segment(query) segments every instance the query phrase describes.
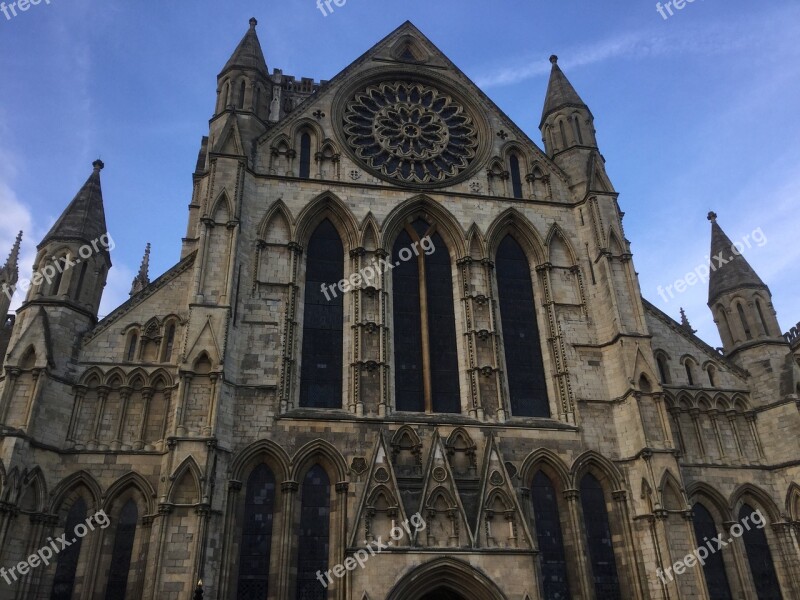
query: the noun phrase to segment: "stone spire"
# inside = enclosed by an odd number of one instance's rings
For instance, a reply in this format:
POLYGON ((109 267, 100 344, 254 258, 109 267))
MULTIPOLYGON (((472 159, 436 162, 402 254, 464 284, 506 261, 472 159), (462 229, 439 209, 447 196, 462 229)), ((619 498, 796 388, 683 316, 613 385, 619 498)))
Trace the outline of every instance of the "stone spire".
POLYGON ((717 215, 714 211, 708 213, 708 219, 712 224, 711 243, 709 290, 708 301, 710 306, 723 294, 734 290, 749 289, 759 289, 768 290, 768 288, 721 228, 717 222, 717 215))
POLYGON ((147 242, 144 254, 138 274, 133 280, 130 295, 132 296, 143 290, 150 283, 149 276, 149 263, 151 247, 151 243, 147 242))
POLYGON ((18 266, 20 249, 23 233, 21 230, 17 236, 9 255, 3 267, 0 267, 0 282, 4 282, 11 285, 15 284, 18 279, 18 266))
MULTIPOLYGON (((52 241, 75 241, 90 244, 107 233, 100 178, 100 172, 104 166, 102 160, 95 160, 93 164, 93 172, 75 197, 40 243, 37 248, 41 249, 48 243, 52 241)), ((100 251, 108 254, 107 250, 102 244, 98 244, 100 251)))
POLYGON ((558 65, 558 57, 554 55, 549 58, 552 66, 540 126, 541 127, 549 115, 563 108, 571 107, 584 109, 590 112, 587 105, 583 101, 558 65))
POLYGON ((220 76, 232 69, 249 69, 257 71, 266 77, 268 74, 268 69, 256 31, 257 20, 254 17, 249 20, 250 28, 244 36, 221 72, 220 76))

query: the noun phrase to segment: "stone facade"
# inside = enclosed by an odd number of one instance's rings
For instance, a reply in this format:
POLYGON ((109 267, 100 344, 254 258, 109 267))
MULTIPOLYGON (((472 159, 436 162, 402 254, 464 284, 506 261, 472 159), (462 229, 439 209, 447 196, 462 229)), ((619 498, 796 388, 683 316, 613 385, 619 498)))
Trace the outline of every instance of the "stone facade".
MULTIPOLYGON (((189 599, 200 588, 205 599, 299 598, 419 600, 425 598, 528 599, 565 597, 580 598, 780 598, 800 598, 800 446, 800 368, 790 346, 796 336, 781 336, 768 291, 744 262, 717 282, 710 305, 717 321, 745 315, 746 327, 721 329, 725 349, 717 351, 642 298, 620 210, 595 140, 594 117, 562 73, 555 57, 542 119, 543 151, 411 24, 405 23, 329 82, 318 82, 268 72, 254 21, 220 76, 216 109, 199 154, 181 259, 151 283, 145 259, 128 301, 98 322, 96 313, 111 258, 100 250, 57 280, 33 285, 13 324, 0 383, 0 525, 1 599, 189 599), (398 411, 396 399, 396 348, 405 331, 394 328, 397 267, 373 268, 374 277, 357 276, 393 254, 396 239, 418 218, 434 228, 450 263, 461 410, 457 413, 398 411), (324 221, 333 225, 343 248, 343 276, 354 283, 342 297, 341 404, 323 409, 301 401, 303 357, 313 356, 306 317, 309 240, 324 221), (529 263, 548 415, 515 415, 509 340, 503 336, 497 249, 511 235, 529 263), (737 537, 722 553, 730 596, 705 582, 712 571, 690 567, 684 575, 657 576, 694 549, 698 503, 710 513, 719 532, 736 526, 743 507, 763 513, 769 559, 755 538, 737 537), (328 548, 322 563, 332 570, 419 512, 426 525, 324 587, 302 588, 309 538, 328 548), (48 564, 21 568, 18 563, 102 508, 110 518, 48 564), (268 530, 260 572, 247 579, 244 540, 269 503, 268 530), (323 473, 324 526, 309 532, 310 473, 323 473), (264 464, 271 475, 261 500, 251 500, 254 474, 264 464), (541 476, 551 483, 552 519, 544 518, 541 476), (752 571, 755 552, 774 567, 752 571), (590 504, 596 482, 601 506, 590 504)), ((36 270, 55 254, 74 258, 104 230, 99 160, 91 177, 41 244, 36 270)), ((424 327, 424 343, 436 345, 437 327, 424 327)), ((428 388, 439 383, 426 366, 428 388)))

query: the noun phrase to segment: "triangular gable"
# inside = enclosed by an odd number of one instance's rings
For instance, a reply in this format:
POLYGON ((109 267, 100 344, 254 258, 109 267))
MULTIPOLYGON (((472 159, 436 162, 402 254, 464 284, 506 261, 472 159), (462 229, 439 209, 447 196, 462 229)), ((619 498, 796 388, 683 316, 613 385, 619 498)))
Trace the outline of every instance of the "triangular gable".
MULTIPOLYGON (((383 431, 381 431, 376 442, 371 463, 362 497, 354 523, 355 523, 349 544, 350 547, 361 547, 375 542, 379 536, 384 542, 390 538, 391 519, 399 523, 407 523, 407 516, 402 502, 383 431), (384 504, 383 499, 388 500, 389 507, 384 504)), ((394 543, 400 546, 410 545, 411 538, 404 537, 394 543)))
POLYGON ((429 39, 408 20, 354 61, 347 67, 328 81, 314 94, 309 97, 268 131, 263 134, 257 142, 257 147, 268 146, 273 138, 285 134, 286 130, 299 120, 311 118, 314 107, 319 104, 332 102, 343 84, 361 72, 366 71, 372 66, 384 66, 393 62, 399 64, 408 63, 410 59, 404 56, 406 44, 415 57, 424 54, 423 60, 416 58, 414 62, 435 68, 436 73, 440 78, 443 71, 448 72, 453 80, 450 86, 461 89, 464 97, 472 98, 485 106, 484 111, 494 113, 502 122, 502 128, 535 154, 536 159, 548 165, 564 182, 568 179, 563 172, 524 131, 517 126, 504 112, 429 39))
POLYGON ((486 548, 533 548, 532 536, 512 485, 494 436, 490 434, 486 448, 482 476, 481 509, 475 527, 479 547, 486 548))
POLYGON ((422 505, 418 511, 426 520, 426 529, 418 533, 416 541, 418 546, 427 547, 473 547, 475 538, 467 519, 441 437, 437 428, 434 432, 427 464, 422 497, 422 505))

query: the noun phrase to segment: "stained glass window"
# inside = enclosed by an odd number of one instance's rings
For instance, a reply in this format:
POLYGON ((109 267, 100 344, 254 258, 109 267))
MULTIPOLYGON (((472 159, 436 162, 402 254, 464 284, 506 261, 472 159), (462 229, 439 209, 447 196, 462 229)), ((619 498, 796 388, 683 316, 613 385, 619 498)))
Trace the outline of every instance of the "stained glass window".
POLYGON ((337 230, 329 220, 325 219, 317 228, 309 241, 307 255, 300 394, 300 407, 342 408, 343 304, 342 291, 336 286, 344 276, 344 249, 337 230))
POLYGON ((400 233, 395 243, 391 259, 395 267, 393 271, 393 294, 395 361, 395 396, 397 409, 403 411, 421 411, 447 413, 460 413, 460 399, 452 272, 449 251, 440 235, 424 220, 418 219, 400 233), (431 240, 420 243, 426 236, 431 240))
MULTIPOLYGON (((733 600, 726 572, 722 552, 709 553, 702 567, 705 578, 710 600, 733 600)), ((719 535, 713 517, 702 504, 697 503, 693 507, 693 524, 697 547, 703 546, 719 535)))
POLYGON ((307 179, 310 177, 311 149, 311 136, 307 133, 303 133, 301 137, 300 154, 299 177, 307 179))
POLYGON ((529 263, 521 247, 512 236, 508 235, 500 242, 496 257, 496 273, 499 296, 500 315, 512 414, 516 416, 528 416, 549 417, 550 413, 539 333, 537 322, 529 263))
MULTIPOLYGON (((744 504, 741 508, 739 514, 739 524, 748 523, 750 527, 745 527, 742 537, 746 550, 748 560, 758 600, 783 600, 769 545, 763 526, 759 528, 752 518, 755 512, 751 506, 744 504)), ((766 525, 764 517, 762 517, 762 524, 766 525)))
POLYGON ((510 163, 510 175, 511 177, 513 194, 514 198, 523 198, 522 184, 519 159, 515 154, 511 154, 509 161, 510 163))
POLYGON ((564 549, 562 532, 556 492, 551 480, 540 470, 533 478, 531 489, 531 494, 539 553, 541 561, 544 597, 550 600, 565 600, 570 598, 567 576, 567 567, 564 549))
MULTIPOLYGON (((76 541, 66 548, 58 555, 58 559, 51 596, 51 600, 71 600, 73 593, 82 540, 82 538, 76 538, 76 541)), ((68 512, 64 532, 69 540, 73 536, 74 529, 77 525, 85 522, 87 509, 85 501, 78 497, 68 512)))
POLYGON ((123 507, 118 516, 116 532, 111 558, 111 563, 106 593, 105 600, 125 600, 137 523, 138 519, 138 510, 134 500, 130 499, 123 507))
POLYGON ((248 479, 245 496, 245 508, 240 549, 239 566, 239 575, 237 600, 263 600, 267 599, 270 567, 270 554, 272 538, 275 497, 275 480, 272 472, 267 465, 261 464, 254 469, 248 479))
POLYGON ((608 516, 603 489, 599 481, 591 474, 586 474, 581 481, 580 492, 583 517, 595 591, 595 600, 622 600, 608 516))
POLYGON ((328 568, 330 517, 330 482, 326 472, 320 465, 315 465, 306 473, 301 492, 301 505, 298 544, 297 567, 296 600, 325 600, 327 596, 326 588, 322 585, 317 577, 317 572, 326 572, 328 568))

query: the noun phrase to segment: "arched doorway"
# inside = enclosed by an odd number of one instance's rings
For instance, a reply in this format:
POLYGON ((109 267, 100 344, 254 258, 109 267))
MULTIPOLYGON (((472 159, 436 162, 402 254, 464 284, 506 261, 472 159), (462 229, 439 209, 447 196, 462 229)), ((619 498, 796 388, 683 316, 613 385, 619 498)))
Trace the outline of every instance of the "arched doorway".
POLYGON ((443 557, 432 560, 406 573, 395 586, 385 600, 507 600, 495 583, 483 572, 464 561, 448 557, 443 557))
POLYGON ((440 588, 440 589, 430 592, 423 596, 421 600, 468 600, 459 594, 445 588, 440 588))

